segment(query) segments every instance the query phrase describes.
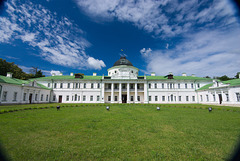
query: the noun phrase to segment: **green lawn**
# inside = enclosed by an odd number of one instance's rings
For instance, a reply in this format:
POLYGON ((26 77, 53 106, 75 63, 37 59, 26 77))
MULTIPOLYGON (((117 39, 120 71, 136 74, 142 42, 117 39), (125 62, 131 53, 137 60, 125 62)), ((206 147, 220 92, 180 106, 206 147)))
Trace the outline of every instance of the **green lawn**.
MULTIPOLYGON (((230 110, 224 110, 225 107, 214 107, 214 111, 208 112, 205 105, 161 105, 161 111, 156 111, 156 105, 110 105, 110 111, 105 110, 106 105, 95 105, 83 104, 78 107, 62 107, 59 112, 55 108, 24 110, 0 114, 0 138, 2 146, 5 150, 9 158, 13 160, 226 160, 233 151, 236 145, 240 131, 240 116, 239 107, 234 110, 229 107, 230 110)), ((55 104, 50 104, 46 105, 36 105, 14 106, 16 108, 21 109, 32 106, 37 107, 49 107, 57 105, 55 104)), ((0 106, 0 109, 13 108, 12 106, 0 106)), ((64 104, 61 106, 74 106, 64 104)))

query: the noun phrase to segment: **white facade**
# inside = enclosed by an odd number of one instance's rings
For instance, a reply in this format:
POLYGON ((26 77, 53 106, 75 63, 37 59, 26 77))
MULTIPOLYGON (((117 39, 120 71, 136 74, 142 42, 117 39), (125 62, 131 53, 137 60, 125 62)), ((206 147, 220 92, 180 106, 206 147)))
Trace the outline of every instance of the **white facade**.
POLYGON ((218 82, 214 80, 206 78, 197 77, 194 75, 188 76, 184 72, 182 76, 173 76, 171 72, 168 76, 156 76, 154 72, 149 76, 138 76, 138 68, 134 67, 124 56, 114 64, 114 66, 108 69, 108 76, 99 76, 95 73, 91 76, 86 76, 79 74, 74 76, 71 72, 70 76, 54 76, 38 78, 29 84, 18 85, 7 83, 0 83, 2 87, 0 91, 1 104, 16 103, 31 103, 44 103, 48 102, 71 103, 145 103, 164 104, 168 103, 170 104, 179 103, 185 104, 190 103, 215 104, 240 105, 240 79, 233 80, 234 86, 231 81, 226 83, 218 82), (42 85, 43 89, 38 85, 42 85), (30 84, 35 82, 35 85, 30 84))

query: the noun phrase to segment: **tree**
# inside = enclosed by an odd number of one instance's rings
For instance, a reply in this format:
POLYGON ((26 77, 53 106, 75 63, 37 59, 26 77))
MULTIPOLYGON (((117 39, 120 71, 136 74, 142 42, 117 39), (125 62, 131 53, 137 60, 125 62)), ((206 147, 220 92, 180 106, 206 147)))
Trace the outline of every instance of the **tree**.
POLYGON ((32 69, 35 69, 35 71, 32 75, 32 73, 28 74, 24 72, 23 71, 22 69, 17 66, 17 65, 13 63, 15 62, 7 62, 7 61, 0 58, 0 75, 6 76, 7 74, 7 72, 9 72, 13 73, 13 78, 22 79, 24 80, 32 78, 45 77, 42 73, 42 71, 37 69, 36 67, 32 69))
POLYGON ((0 75, 2 75, 6 76, 7 74, 7 72, 9 72, 13 73, 13 78, 24 79, 29 79, 28 73, 27 75, 26 73, 22 71, 22 69, 18 67, 18 66, 13 63, 15 62, 7 62, 7 61, 0 58, 0 75))
POLYGON ((236 74, 235 78, 239 79, 239 76, 240 72, 236 72, 238 73, 236 74))
POLYGON ((232 79, 227 76, 226 75, 219 77, 216 78, 222 81, 225 81, 230 80, 232 79))
POLYGON ((34 78, 45 77, 45 74, 44 76, 41 70, 38 70, 38 67, 32 67, 32 69, 30 71, 33 76, 31 77, 34 78))

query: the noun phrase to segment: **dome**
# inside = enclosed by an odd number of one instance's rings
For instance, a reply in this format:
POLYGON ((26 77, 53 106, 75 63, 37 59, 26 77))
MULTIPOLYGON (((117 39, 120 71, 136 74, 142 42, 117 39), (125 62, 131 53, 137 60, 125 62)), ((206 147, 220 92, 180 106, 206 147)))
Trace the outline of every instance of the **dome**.
POLYGON ((118 66, 122 65, 133 66, 131 62, 128 60, 127 60, 125 56, 123 57, 122 57, 117 61, 115 62, 113 66, 118 66))

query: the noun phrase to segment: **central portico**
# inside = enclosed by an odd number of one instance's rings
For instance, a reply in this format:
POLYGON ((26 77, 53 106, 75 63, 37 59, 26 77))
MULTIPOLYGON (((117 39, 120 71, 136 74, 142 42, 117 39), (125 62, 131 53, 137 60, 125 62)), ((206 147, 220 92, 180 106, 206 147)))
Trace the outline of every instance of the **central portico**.
POLYGON ((102 97, 104 102, 119 103, 144 103, 144 87, 147 87, 147 85, 144 81, 144 77, 139 78, 138 75, 139 69, 133 66, 131 62, 124 57, 121 57, 119 60, 114 63, 113 67, 109 68, 108 71, 108 76, 104 78, 104 82, 105 82, 102 88, 102 97))

